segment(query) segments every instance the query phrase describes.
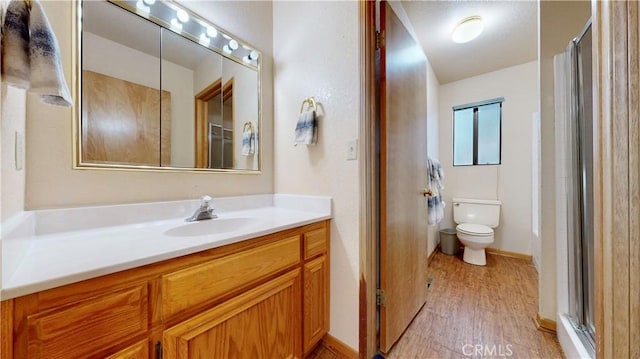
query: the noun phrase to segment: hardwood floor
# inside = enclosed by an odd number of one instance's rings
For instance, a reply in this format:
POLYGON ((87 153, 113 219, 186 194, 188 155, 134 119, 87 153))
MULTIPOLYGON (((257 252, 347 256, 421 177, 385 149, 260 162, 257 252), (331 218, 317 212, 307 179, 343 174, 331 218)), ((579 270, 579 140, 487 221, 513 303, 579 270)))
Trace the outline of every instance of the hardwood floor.
POLYGON ((402 337, 386 358, 474 358, 499 357, 522 358, 564 358, 556 336, 536 330, 534 321, 538 308, 537 300, 538 286, 537 273, 533 265, 522 259, 487 254, 487 267, 474 266, 463 262, 460 255, 456 257, 437 252, 428 269, 428 274, 433 280, 427 296, 427 302, 402 337))
POLYGON ((342 359, 331 351, 322 345, 318 345, 306 358, 307 359, 342 359))
MULTIPOLYGON (((523 259, 487 254, 487 267, 474 266, 463 262, 460 254, 454 257, 438 252, 428 267, 428 276, 434 279, 427 293, 427 301, 410 326, 392 349, 387 358, 443 359, 448 358, 540 358, 546 359, 565 358, 555 335, 537 331, 534 320, 538 310, 538 279, 536 270, 531 263, 523 259)), ((320 359, 339 359, 335 355, 322 346, 318 346, 307 358, 320 359)))

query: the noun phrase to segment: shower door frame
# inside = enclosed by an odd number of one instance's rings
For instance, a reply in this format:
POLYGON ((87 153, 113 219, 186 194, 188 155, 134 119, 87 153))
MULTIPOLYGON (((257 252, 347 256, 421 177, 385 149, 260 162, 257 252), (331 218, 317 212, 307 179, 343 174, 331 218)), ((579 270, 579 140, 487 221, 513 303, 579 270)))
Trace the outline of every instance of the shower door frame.
POLYGON ((589 20, 578 37, 572 40, 568 47, 567 52, 569 90, 567 96, 569 111, 568 131, 569 135, 569 151, 566 164, 568 171, 567 182, 567 204, 569 209, 578 209, 578 211, 567 211, 567 232, 569 244, 569 316, 582 342, 591 352, 595 353, 596 334, 595 329, 595 267, 594 248, 595 244, 594 223, 594 179, 595 174, 593 164, 595 156, 593 150, 595 143, 595 132, 593 127, 596 122, 594 111, 590 123, 585 123, 584 112, 589 103, 585 103, 583 93, 584 86, 581 75, 584 71, 581 60, 579 45, 593 24, 589 20), (585 139, 585 131, 591 131, 591 139, 585 139), (590 236, 591 242, 586 236, 590 236), (590 125, 590 129, 585 128, 590 125))

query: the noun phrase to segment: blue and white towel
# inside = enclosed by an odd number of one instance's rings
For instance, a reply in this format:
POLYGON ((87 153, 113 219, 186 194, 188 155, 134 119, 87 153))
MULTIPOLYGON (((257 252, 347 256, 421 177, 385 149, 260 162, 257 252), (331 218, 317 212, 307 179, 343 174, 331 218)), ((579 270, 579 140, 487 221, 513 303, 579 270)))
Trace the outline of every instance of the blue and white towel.
POLYGON ((42 101, 48 104, 67 107, 72 106, 72 100, 63 72, 58 43, 42 7, 38 0, 30 0, 31 8, 28 7, 25 1, 13 0, 8 5, 3 27, 2 48, 2 80, 13 86, 25 89, 33 93, 38 94, 42 101))
POLYGON ((446 205, 442 199, 442 191, 444 188, 444 173, 442 167, 438 161, 430 158, 428 158, 427 163, 427 202, 428 207, 427 210, 427 220, 428 224, 433 225, 441 222, 444 216, 444 209, 446 205))
POLYGON ((317 122, 316 113, 314 110, 308 110, 300 114, 297 122, 295 132, 294 145, 301 144, 309 145, 313 145, 317 144, 318 130, 318 126, 317 122))
POLYGON ((251 122, 247 122, 244 126, 242 136, 242 156, 249 156, 255 154, 255 149, 256 145, 255 142, 256 134, 254 130, 251 122))

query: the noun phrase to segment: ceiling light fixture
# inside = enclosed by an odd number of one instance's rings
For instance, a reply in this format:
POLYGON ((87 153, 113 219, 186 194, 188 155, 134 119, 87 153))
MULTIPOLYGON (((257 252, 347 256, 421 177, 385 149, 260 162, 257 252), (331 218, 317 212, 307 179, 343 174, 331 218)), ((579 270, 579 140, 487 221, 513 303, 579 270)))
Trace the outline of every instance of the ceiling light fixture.
POLYGON ((216 29, 211 26, 208 26, 206 32, 208 36, 212 38, 217 37, 218 32, 217 31, 216 29))
POLYGON ((456 43, 466 43, 474 39, 480 35, 483 30, 483 25, 482 20, 480 16, 471 16, 464 19, 457 24, 453 31, 452 36, 452 40, 456 43))
POLYGON ((210 38, 204 33, 202 33, 199 38, 201 44, 208 46, 210 43, 210 38))
POLYGON ((181 23, 185 23, 189 21, 189 15, 185 10, 181 9, 179 9, 176 14, 178 19, 181 23))
POLYGON ((150 6, 144 5, 148 3, 147 2, 143 2, 143 0, 138 0, 136 4, 136 7, 137 9, 143 11, 141 12, 149 13, 151 9, 150 10, 150 6))
POLYGON ((171 26, 178 31, 182 31, 182 24, 178 19, 174 18, 172 18, 170 22, 171 26))

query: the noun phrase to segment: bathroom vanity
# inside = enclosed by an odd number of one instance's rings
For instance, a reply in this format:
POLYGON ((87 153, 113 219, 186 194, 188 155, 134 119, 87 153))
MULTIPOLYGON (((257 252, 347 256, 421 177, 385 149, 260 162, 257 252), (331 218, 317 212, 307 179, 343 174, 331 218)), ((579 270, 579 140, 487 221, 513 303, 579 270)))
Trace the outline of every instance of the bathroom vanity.
MULTIPOLYGON (((104 275, 94 276, 99 270, 109 272, 118 267, 102 266, 98 271, 83 269, 84 273, 68 276, 54 275, 60 280, 72 282, 58 287, 54 277, 36 283, 19 285, 21 273, 37 253, 32 244, 9 284, 12 288, 3 288, 3 299, 8 294, 15 297, 2 302, 2 358, 258 358, 299 358, 309 353, 329 330, 329 262, 330 228, 328 215, 274 206, 237 211, 221 212, 220 219, 226 219, 260 217, 263 221, 247 230, 233 230, 217 235, 202 234, 198 228, 216 228, 216 219, 189 226, 173 220, 159 223, 133 225, 143 231, 158 231, 168 242, 183 241, 188 249, 165 251, 168 258, 188 250, 196 252, 137 266, 140 262, 125 260, 131 268, 104 275), (212 248, 200 250, 202 244, 192 246, 195 237, 212 248), (79 274, 93 277, 77 281, 79 274), (14 296, 25 290, 31 293, 14 296)), ((44 242, 70 237, 64 233, 53 233, 34 240, 44 242)), ((100 246, 99 240, 90 235, 101 230, 80 230, 88 235, 85 241, 96 241, 93 246, 100 246)), ((129 225, 126 230, 133 238, 137 230, 129 225)), ((113 229, 105 229, 113 237, 113 229)), ((139 240, 144 240, 145 234, 140 234, 139 240)), ((137 252, 132 244, 130 252, 137 252)))

